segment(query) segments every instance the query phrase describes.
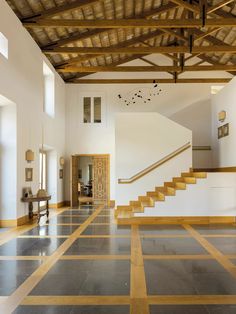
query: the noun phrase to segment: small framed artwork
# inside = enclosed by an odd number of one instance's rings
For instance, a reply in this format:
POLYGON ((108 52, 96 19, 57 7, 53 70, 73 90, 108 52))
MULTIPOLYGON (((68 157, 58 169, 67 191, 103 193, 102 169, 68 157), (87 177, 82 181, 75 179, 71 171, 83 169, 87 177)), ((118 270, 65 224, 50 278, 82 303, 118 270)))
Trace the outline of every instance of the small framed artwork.
POLYGON ((229 134, 229 123, 226 124, 222 126, 223 130, 223 136, 228 136, 229 134))
POLYGON ((78 178, 81 179, 82 179, 82 169, 79 169, 78 172, 78 178))
POLYGON ((25 181, 28 182, 33 181, 33 168, 25 168, 25 181))
POLYGON ((59 169, 59 178, 62 179, 63 179, 63 169, 59 169))
POLYGON ((219 127, 218 128, 218 139, 222 138, 224 135, 223 130, 223 126, 219 127))

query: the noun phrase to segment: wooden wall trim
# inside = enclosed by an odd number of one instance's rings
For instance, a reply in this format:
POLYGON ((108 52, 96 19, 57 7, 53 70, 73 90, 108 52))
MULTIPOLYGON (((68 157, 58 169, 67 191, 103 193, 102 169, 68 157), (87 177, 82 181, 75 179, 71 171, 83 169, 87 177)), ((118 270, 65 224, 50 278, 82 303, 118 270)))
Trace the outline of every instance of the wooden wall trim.
POLYGON ((200 172, 236 172, 236 166, 231 166, 233 167, 227 167, 211 168, 197 168, 193 169, 193 171, 200 172))
POLYGON ((163 217, 157 216, 151 216, 147 217, 139 217, 123 218, 117 219, 117 223, 120 224, 136 224, 140 225, 141 224, 151 224, 149 225, 156 224, 197 224, 226 223, 235 223, 236 219, 235 216, 167 216, 163 217))
POLYGON ((65 204, 66 201, 61 201, 63 202, 49 204, 49 208, 60 208, 66 205, 65 204))

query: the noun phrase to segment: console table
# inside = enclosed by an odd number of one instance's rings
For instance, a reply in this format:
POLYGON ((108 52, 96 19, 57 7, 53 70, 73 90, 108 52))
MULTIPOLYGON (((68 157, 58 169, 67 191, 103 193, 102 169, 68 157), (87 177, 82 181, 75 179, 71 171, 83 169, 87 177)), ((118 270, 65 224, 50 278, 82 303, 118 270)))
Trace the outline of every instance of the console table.
POLYGON ((37 222, 39 223, 41 217, 47 215, 47 219, 49 215, 49 200, 51 199, 51 195, 40 197, 36 196, 38 195, 32 195, 34 196, 24 197, 20 201, 28 203, 29 214, 29 218, 30 220, 33 219, 33 216, 37 216, 37 222), (38 208, 37 213, 33 213, 33 204, 34 202, 38 203, 38 208), (40 206, 40 202, 43 202, 41 201, 46 201, 46 208, 41 209, 40 206), (43 212, 45 213, 42 213, 43 212))

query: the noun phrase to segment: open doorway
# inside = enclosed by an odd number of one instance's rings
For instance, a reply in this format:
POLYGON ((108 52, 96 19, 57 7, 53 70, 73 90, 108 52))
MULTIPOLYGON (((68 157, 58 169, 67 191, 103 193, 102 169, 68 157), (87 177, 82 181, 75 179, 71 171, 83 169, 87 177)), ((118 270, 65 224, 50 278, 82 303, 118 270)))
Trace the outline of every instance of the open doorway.
POLYGON ((90 202, 92 202, 93 198, 93 157, 91 156, 80 156, 78 160, 78 191, 79 203, 90 202))
POLYGON ((88 155, 73 155, 71 158, 71 206, 76 208, 79 204, 86 203, 105 203, 109 202, 110 198, 110 177, 109 173, 110 163, 109 161, 110 159, 109 155, 96 155, 90 154, 88 155))

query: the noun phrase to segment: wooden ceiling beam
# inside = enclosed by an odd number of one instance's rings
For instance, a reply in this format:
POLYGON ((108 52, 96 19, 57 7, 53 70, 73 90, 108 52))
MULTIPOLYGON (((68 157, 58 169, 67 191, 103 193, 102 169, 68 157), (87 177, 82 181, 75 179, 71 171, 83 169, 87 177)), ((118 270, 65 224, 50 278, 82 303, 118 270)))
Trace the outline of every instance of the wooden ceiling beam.
POLYGON ((208 8, 207 10, 207 14, 213 13, 214 12, 231 3, 235 1, 236 0, 224 0, 215 5, 208 8))
POLYGON ((198 6, 194 4, 191 4, 182 0, 171 0, 171 2, 177 4, 177 5, 182 7, 194 13, 199 13, 200 11, 198 6))
POLYGON ((71 3, 55 7, 51 9, 46 10, 34 15, 28 16, 21 19, 22 22, 29 20, 34 21, 38 21, 42 19, 49 18, 53 17, 53 16, 62 14, 66 12, 71 11, 75 9, 80 9, 84 7, 95 3, 102 0, 77 0, 71 3))
MULTIPOLYGON (((155 38, 159 36, 163 36, 163 32, 159 30, 147 34, 136 37, 133 38, 123 42, 121 42, 116 45, 112 46, 114 48, 119 48, 131 46, 153 38, 155 38)), ((102 54, 92 55, 87 54, 87 55, 72 58, 64 62, 59 63, 55 65, 56 68, 62 66, 66 66, 79 63, 79 62, 83 62, 93 58, 102 56, 102 54)))
POLYGON ((169 46, 147 47, 120 47, 122 48, 112 47, 65 47, 53 49, 48 49, 44 51, 47 54, 55 54, 59 53, 64 54, 72 53, 79 54, 137 54, 168 53, 209 53, 228 53, 232 54, 236 53, 236 46, 222 45, 212 45, 208 46, 196 46, 192 48, 191 52, 189 46, 169 46))
POLYGON ((63 46, 74 42, 81 41, 88 39, 88 38, 100 35, 102 33, 109 31, 108 29, 94 29, 81 33, 76 32, 68 37, 69 38, 64 38, 57 41, 52 42, 40 47, 42 51, 47 48, 51 47, 55 48, 63 46))
POLYGON ((66 83, 89 84, 152 84, 154 80, 159 84, 180 83, 227 83, 232 79, 228 78, 201 78, 181 79, 177 79, 176 81, 173 79, 162 79, 154 78, 152 79, 82 79, 70 80, 72 81, 66 83))
MULTIPOLYGON (((103 29, 99 28, 101 29, 94 29, 81 33, 76 32, 68 37, 69 38, 61 39, 59 40, 40 47, 42 50, 46 49, 49 47, 60 47, 64 45, 72 43, 77 41, 81 41, 97 35, 99 35, 110 30, 112 30, 112 28, 108 29, 103 29)), ((169 11, 174 9, 178 7, 178 6, 172 3, 167 4, 159 7, 155 9, 153 9, 144 13, 139 16, 138 17, 147 19, 169 11)))
POLYGON ((218 28, 214 28, 209 30, 205 32, 201 31, 201 34, 194 38, 194 41, 200 40, 216 32, 216 31, 220 31, 219 30, 223 28, 221 27, 216 27, 218 28))
MULTIPOLYGON (((233 17, 233 15, 222 10, 220 9, 224 6, 225 6, 230 3, 236 1, 234 0, 223 0, 223 1, 213 6, 209 6, 206 12, 207 14, 222 15, 220 14, 224 15, 223 13, 225 12, 228 17, 233 17)), ((176 4, 194 13, 200 14, 200 10, 199 6, 193 3, 194 4, 191 4, 185 1, 181 0, 170 0, 171 2, 176 4)))
POLYGON ((190 66, 184 66, 183 68, 180 66, 159 66, 155 65, 149 66, 89 66, 85 67, 79 66, 73 66, 62 69, 58 68, 59 73, 60 72, 78 72, 82 73, 107 72, 182 72, 189 71, 187 72, 198 71, 236 71, 236 65, 220 65, 216 64, 218 65, 209 65, 211 66, 206 65, 200 66, 196 65, 190 66))
MULTIPOLYGON (((23 25, 27 28, 54 28, 59 27, 82 28, 109 28, 138 28, 136 27, 145 28, 202 28, 202 19, 157 19, 118 19, 110 20, 112 19, 93 20, 63 19, 44 19, 34 22, 24 22, 23 25)), ((211 19, 206 19, 205 23, 205 27, 232 27, 236 26, 236 18, 213 18, 211 19)))

